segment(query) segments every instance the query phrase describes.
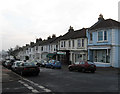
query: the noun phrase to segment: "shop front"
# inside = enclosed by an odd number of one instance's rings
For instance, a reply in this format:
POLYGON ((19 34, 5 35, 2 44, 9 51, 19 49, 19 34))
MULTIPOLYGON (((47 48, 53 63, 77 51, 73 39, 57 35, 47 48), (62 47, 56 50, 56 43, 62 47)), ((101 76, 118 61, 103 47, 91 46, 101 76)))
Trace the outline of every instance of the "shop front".
POLYGON ((71 59, 70 57, 72 63, 78 62, 81 61, 87 61, 87 51, 72 51, 71 50, 70 55, 71 59))
POLYGON ((88 59, 93 62, 98 66, 102 66, 100 67, 104 66, 102 67, 107 67, 111 66, 110 61, 111 61, 110 58, 111 60, 110 56, 111 57, 110 53, 111 55, 111 51, 110 47, 102 47, 104 48, 98 47, 92 47, 88 49, 88 59))

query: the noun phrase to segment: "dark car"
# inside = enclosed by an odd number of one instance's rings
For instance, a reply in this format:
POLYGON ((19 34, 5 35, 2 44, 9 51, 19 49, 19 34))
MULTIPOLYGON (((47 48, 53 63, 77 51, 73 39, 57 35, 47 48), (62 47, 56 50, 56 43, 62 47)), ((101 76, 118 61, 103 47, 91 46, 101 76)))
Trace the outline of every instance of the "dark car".
POLYGON ((87 61, 82 61, 78 62, 75 62, 75 63, 68 66, 68 69, 71 71, 76 70, 84 72, 89 71, 93 73, 96 71, 96 66, 93 62, 87 61))
POLYGON ((11 67, 14 61, 15 63, 15 60, 6 60, 4 64, 5 67, 9 69, 11 69, 11 67))
POLYGON ((39 67, 34 63, 28 62, 23 62, 25 63, 20 63, 19 67, 17 67, 16 72, 21 75, 23 76, 24 75, 29 75, 27 74, 32 75, 38 75, 40 71, 39 67))

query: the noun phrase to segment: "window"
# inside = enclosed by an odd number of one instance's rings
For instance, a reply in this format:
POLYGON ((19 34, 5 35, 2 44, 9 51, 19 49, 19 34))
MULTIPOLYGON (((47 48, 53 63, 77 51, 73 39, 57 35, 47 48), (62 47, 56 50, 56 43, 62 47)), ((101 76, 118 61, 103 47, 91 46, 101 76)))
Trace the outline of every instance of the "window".
POLYGON ((78 47, 81 47, 81 39, 78 39, 78 47))
POLYGON ((104 31, 104 40, 107 40, 107 33, 108 32, 104 31))
POLYGON ((107 39, 107 31, 102 31, 98 32, 98 41, 106 41, 107 39))
POLYGON ((61 43, 61 47, 63 47, 63 40, 61 43))
POLYGON ((92 32, 90 32, 90 41, 94 40, 92 38, 92 32))
POLYGON ((98 32, 98 41, 102 41, 103 39, 103 32, 101 31, 102 32, 98 32))
POLYGON ((43 51, 43 45, 41 48, 41 51, 43 51))
POLYGON ((61 47, 65 47, 66 46, 66 42, 64 41, 61 42, 61 47))
POLYGON ((38 50, 38 46, 36 46, 36 52, 38 50))
POLYGON ((64 40, 64 47, 66 47, 66 42, 64 40))
POLYGON ((84 47, 84 39, 82 39, 82 47, 84 47))
POLYGON ((69 41, 69 47, 71 47, 71 41, 69 41))
POLYGON ((72 45, 74 48, 74 40, 72 40, 72 45))

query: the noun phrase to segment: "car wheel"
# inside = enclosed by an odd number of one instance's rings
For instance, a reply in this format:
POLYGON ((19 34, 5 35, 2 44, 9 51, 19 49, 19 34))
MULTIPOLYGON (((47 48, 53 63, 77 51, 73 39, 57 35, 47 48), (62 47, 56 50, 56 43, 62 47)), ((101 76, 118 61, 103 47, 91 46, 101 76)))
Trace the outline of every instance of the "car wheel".
POLYGON ((54 69, 54 66, 51 66, 52 69, 54 69))
POLYGON ((82 68, 82 72, 85 72, 85 68, 82 68))
POLYGON ((95 73, 95 71, 93 70, 91 70, 91 73, 95 73))
POLYGON ((69 71, 73 71, 73 68, 71 67, 69 67, 69 71))

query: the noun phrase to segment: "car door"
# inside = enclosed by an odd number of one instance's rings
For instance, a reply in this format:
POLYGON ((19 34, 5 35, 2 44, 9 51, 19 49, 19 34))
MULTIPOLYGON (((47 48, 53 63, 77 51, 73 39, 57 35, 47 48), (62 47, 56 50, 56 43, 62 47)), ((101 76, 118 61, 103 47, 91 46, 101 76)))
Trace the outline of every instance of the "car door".
POLYGON ((82 61, 80 61, 79 66, 80 71, 83 67, 84 62, 82 61))

